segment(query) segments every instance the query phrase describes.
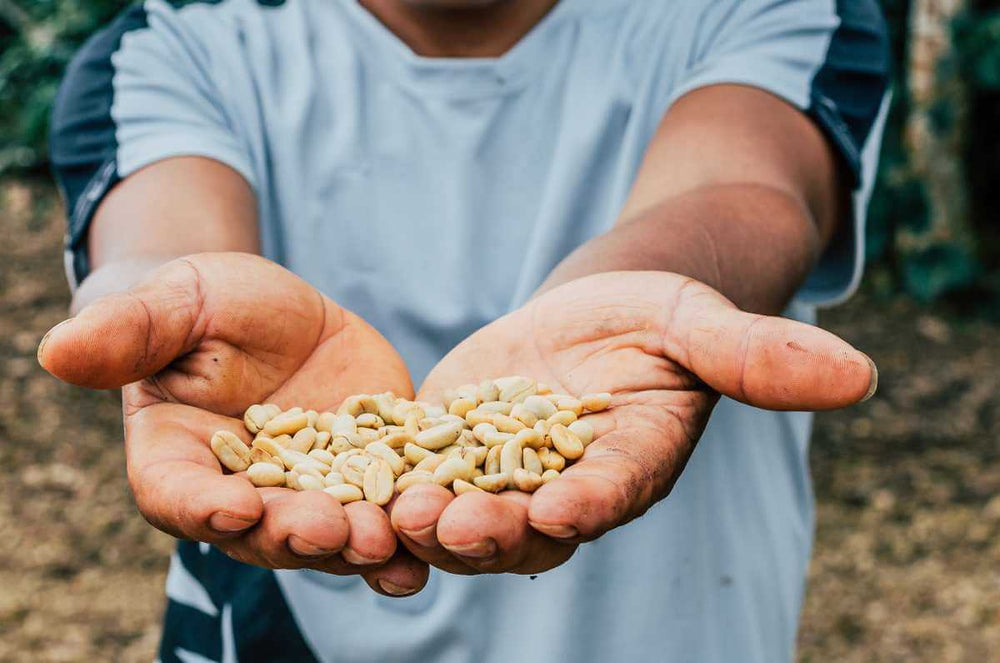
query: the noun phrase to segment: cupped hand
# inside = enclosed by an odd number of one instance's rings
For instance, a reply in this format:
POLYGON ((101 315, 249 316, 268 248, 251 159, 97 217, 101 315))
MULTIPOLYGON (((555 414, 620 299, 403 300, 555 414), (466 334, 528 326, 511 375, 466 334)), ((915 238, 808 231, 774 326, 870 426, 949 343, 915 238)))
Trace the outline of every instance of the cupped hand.
POLYGON ((397 498, 391 520, 404 543, 418 558, 454 573, 504 572, 539 573, 569 560, 579 543, 590 540, 643 514, 650 506, 667 496, 688 460, 720 394, 759 407, 778 410, 819 410, 843 407, 867 398, 874 389, 877 371, 869 358, 829 332, 791 320, 745 313, 708 286, 677 275, 660 272, 624 272, 595 275, 564 284, 478 331, 448 354, 428 376, 417 397, 424 401, 438 400, 444 389, 493 377, 521 374, 546 383, 556 392, 577 396, 594 392, 611 392, 612 409, 584 417, 595 429, 595 439, 578 462, 533 494, 472 492, 456 497, 443 487, 416 485, 397 498))
POLYGON ((395 350, 377 331, 283 268, 256 255, 219 253, 194 255, 168 263, 131 290, 97 300, 73 318, 53 328, 40 344, 37 357, 44 368, 66 382, 92 388, 122 388, 128 475, 138 508, 154 526, 174 536, 212 543, 237 560, 272 568, 310 568, 336 574, 362 574, 375 591, 397 595, 418 591, 426 581, 428 568, 399 548, 386 511, 363 501, 345 506, 321 491, 296 492, 285 488, 256 489, 244 476, 226 475, 208 445, 215 430, 228 429, 250 442, 241 417, 251 403, 273 402, 284 408, 298 405, 322 411, 336 408, 345 397, 362 392, 392 391, 405 397, 413 394, 407 369, 395 350))

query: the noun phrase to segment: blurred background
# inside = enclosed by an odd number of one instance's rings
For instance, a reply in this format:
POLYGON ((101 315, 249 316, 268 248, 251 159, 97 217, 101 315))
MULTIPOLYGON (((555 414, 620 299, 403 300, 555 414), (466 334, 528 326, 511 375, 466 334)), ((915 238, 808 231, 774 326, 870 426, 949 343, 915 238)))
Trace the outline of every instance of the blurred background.
MULTIPOLYGON (((869 225, 868 269, 861 293, 845 306, 822 313, 822 323, 872 355, 882 371, 878 396, 861 407, 818 416, 811 457, 817 500, 816 544, 800 635, 800 661, 997 661, 1000 637, 1000 3, 970 0, 884 0, 895 60, 895 93, 869 225)), ((163 602, 162 587, 171 541, 148 526, 133 508, 125 480, 119 402, 114 393, 89 393, 60 385, 41 372, 33 357, 44 331, 64 318, 69 298, 62 267, 63 218, 59 200, 47 174, 45 142, 49 110, 64 67, 81 41, 128 3, 122 0, 0 0, 0 661, 150 661, 154 657, 163 602)))

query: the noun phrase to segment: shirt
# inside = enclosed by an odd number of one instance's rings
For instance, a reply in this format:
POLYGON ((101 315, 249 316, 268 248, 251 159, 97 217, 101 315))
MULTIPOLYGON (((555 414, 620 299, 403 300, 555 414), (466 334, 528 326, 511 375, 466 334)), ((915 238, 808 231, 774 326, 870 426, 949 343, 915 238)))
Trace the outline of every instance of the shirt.
MULTIPOLYGON (((448 350, 475 330, 523 303, 557 263, 577 246, 611 227, 628 194, 647 146, 665 113, 683 94, 711 84, 734 83, 765 89, 808 114, 826 132, 855 179, 855 212, 787 313, 811 321, 815 305, 845 298, 858 282, 862 263, 864 210, 873 180, 885 96, 887 57, 884 27, 874 0, 563 0, 506 54, 497 58, 451 59, 419 57, 354 0, 228 0, 172 4, 149 0, 130 9, 86 45, 74 61, 59 93, 52 123, 51 158, 70 210, 67 259, 71 282, 87 274, 86 230, 96 207, 111 188, 141 167, 172 156, 197 155, 218 160, 243 175, 256 194, 263 252, 370 322, 400 350, 417 383, 448 350)), ((723 399, 673 493, 641 518, 583 546, 565 565, 536 577, 510 575, 463 577, 434 572, 425 590, 409 599, 376 596, 359 578, 245 567, 206 545, 181 543, 171 563, 161 661, 383 661, 778 661, 791 659, 812 536, 812 498, 807 462, 809 414, 764 412, 723 399)))

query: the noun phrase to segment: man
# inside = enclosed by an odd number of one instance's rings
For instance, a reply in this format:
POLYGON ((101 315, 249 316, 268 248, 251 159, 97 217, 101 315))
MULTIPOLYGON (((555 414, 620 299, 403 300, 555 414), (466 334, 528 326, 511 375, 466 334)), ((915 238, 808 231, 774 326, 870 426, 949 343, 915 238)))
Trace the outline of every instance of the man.
POLYGON ((811 321, 815 305, 845 299, 860 278, 864 210, 874 171, 886 83, 886 45, 881 19, 872 1, 442 0, 227 0, 176 5, 147 0, 90 41, 69 70, 53 115, 52 160, 69 208, 68 264, 78 316, 49 333, 38 352, 43 366, 66 381, 97 388, 123 387, 129 477, 138 506, 153 525, 184 539, 171 563, 161 661, 776 661, 791 659, 813 527, 807 452, 810 414, 789 411, 841 407, 871 396, 876 378, 870 359, 827 333, 770 313, 811 321), (240 429, 236 418, 254 401, 333 408, 348 394, 389 390, 426 399, 460 383, 507 374, 534 376, 570 393, 611 391, 614 408, 594 421, 599 436, 578 466, 533 495, 451 495, 438 486, 415 486, 385 511, 363 502, 342 507, 325 494, 254 488, 242 478, 222 475, 205 442, 216 428, 240 429))

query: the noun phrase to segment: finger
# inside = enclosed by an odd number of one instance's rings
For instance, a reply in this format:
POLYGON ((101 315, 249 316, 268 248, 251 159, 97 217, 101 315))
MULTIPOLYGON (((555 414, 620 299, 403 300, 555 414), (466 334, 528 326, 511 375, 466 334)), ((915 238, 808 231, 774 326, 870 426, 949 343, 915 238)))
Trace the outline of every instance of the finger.
POLYGON ((77 316, 58 325, 47 333, 38 347, 38 360, 45 369, 60 379, 75 385, 101 389, 116 388, 155 374, 177 357, 194 348, 204 324, 201 314, 202 300, 197 272, 187 262, 173 262, 158 270, 144 283, 128 291, 102 297, 83 309, 77 316))
POLYGON ((299 568, 311 566, 341 551, 347 543, 350 531, 348 517, 342 505, 331 496, 321 491, 306 491, 298 492, 279 488, 266 502, 263 516, 258 526, 249 531, 241 540, 231 543, 229 549, 246 548, 244 555, 262 560, 264 565, 273 568, 299 568))
POLYGON ((441 545, 477 571, 494 573, 516 570, 523 573, 538 573, 562 564, 574 553, 575 546, 559 542, 540 534, 529 526, 528 517, 529 495, 517 491, 496 495, 483 492, 470 492, 458 497, 449 504, 438 521, 437 536, 441 545))
POLYGON ((263 500, 251 483, 239 476, 223 475, 219 463, 206 442, 215 430, 226 429, 244 437, 246 433, 237 421, 180 405, 161 404, 146 408, 126 419, 126 454, 129 480, 138 508, 152 525, 175 536, 214 543, 232 537, 256 524, 263 515, 263 500))
POLYGON ((382 508, 372 503, 362 501, 352 503, 344 507, 350 522, 350 537, 341 555, 345 562, 358 566, 368 566, 384 564, 392 557, 396 550, 397 540, 388 516, 382 508))
POLYGON ((631 406, 618 416, 620 422, 627 419, 630 423, 609 434, 603 436, 588 446, 583 459, 566 469, 559 478, 539 488, 533 495, 529 507, 528 518, 532 527, 545 535, 564 541, 584 541, 593 539, 641 515, 654 503, 668 495, 694 447, 693 440, 678 419, 661 407, 645 406, 631 406))
POLYGON ((813 326, 783 318, 762 316, 743 312, 706 286, 697 284, 686 290, 664 335, 665 354, 682 362, 685 367, 718 392, 750 405, 775 410, 823 410, 843 407, 869 398, 877 387, 877 369, 870 358, 833 334, 813 326))
POLYGON ((418 592, 426 585, 429 577, 429 567, 426 563, 418 559, 405 548, 401 547, 385 565, 373 570, 362 573, 362 577, 373 590, 383 595, 393 597, 400 597, 409 596, 418 592))
POLYGON ((468 565, 457 559, 438 542, 436 530, 439 517, 455 497, 450 491, 438 485, 418 485, 410 488, 396 499, 390 513, 392 525, 404 546, 419 559, 432 565, 452 573, 467 574, 474 571, 468 565))

